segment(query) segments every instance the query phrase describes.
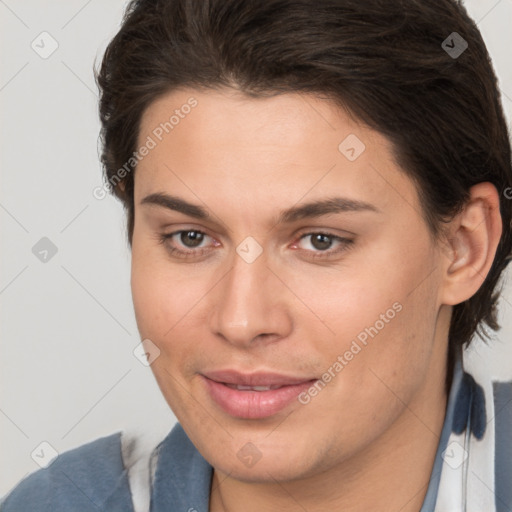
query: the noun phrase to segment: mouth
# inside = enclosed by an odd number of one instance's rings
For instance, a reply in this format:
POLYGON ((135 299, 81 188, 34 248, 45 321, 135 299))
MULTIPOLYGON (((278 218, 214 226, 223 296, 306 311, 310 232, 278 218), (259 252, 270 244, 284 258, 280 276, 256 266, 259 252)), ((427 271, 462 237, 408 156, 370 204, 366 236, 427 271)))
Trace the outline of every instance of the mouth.
POLYGON ((318 379, 307 377, 294 377, 273 373, 260 373, 246 374, 231 370, 211 372, 201 375, 208 394, 213 402, 225 413, 233 417, 248 419, 260 419, 272 416, 291 406, 299 394, 309 388, 318 379))
POLYGON ((235 384, 225 383, 221 382, 221 384, 223 384, 232 389, 236 389, 240 391, 267 391, 281 388, 284 386, 250 386, 235 384))

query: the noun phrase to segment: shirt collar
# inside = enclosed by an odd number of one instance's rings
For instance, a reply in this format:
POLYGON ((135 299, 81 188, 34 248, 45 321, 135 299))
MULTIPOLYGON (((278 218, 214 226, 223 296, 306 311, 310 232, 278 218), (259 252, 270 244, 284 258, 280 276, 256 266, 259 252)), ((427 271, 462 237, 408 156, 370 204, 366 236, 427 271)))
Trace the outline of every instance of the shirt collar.
POLYGON ((461 358, 457 357, 454 363, 453 373, 450 390, 446 408, 445 418, 440 437, 426 495, 420 512, 430 512, 434 511, 438 493, 441 474, 444 460, 443 456, 448 444, 454 421, 457 398, 460 393, 463 381, 463 374, 461 358))

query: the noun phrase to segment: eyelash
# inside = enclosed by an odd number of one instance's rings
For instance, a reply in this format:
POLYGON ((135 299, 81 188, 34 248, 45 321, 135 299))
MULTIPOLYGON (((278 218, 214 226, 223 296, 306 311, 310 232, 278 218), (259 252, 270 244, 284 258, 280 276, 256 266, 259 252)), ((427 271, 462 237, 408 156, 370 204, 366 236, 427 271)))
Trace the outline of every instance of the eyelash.
MULTIPOLYGON (((327 236, 340 243, 341 248, 334 250, 328 249, 324 251, 312 251, 305 249, 298 249, 302 252, 306 252, 313 253, 308 256, 313 259, 320 258, 327 259, 346 251, 353 245, 354 240, 338 236, 326 231, 317 231, 313 232, 305 232, 299 235, 298 241, 299 241, 308 236, 323 235, 327 236)), ((185 229, 172 232, 173 233, 162 233, 159 237, 159 243, 165 245, 170 254, 181 258, 200 257, 210 250, 209 248, 200 248, 196 250, 182 250, 168 245, 167 242, 173 237, 182 233, 191 232, 198 233, 206 236, 210 236, 202 231, 194 229, 185 229)))

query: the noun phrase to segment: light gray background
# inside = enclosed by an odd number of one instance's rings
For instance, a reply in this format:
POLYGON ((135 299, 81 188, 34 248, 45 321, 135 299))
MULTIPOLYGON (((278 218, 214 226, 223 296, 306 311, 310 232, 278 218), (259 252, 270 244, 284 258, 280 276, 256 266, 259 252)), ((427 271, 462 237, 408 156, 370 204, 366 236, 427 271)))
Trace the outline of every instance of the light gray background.
MULTIPOLYGON (((30 455, 44 440, 60 452, 123 429, 149 430, 156 440, 164 435, 176 420, 164 401, 150 371, 134 357, 133 351, 140 341, 134 317, 129 286, 130 259, 121 205, 110 197, 98 201, 92 190, 102 184, 97 149, 97 94, 92 72, 94 58, 100 59, 105 46, 118 29, 126 2, 119 0, 69 0, 65 2, 34 0, 0 0, 0 100, 2 119, 0 126, 1 183, 0 188, 0 222, 3 242, 0 273, 1 335, 0 374, 0 497, 21 478, 39 467, 30 455), (41 237, 48 237, 59 251, 44 264, 31 251, 41 237), (30 47, 33 41, 40 52, 51 50, 52 39, 39 35, 46 30, 59 46, 49 58, 43 58, 30 47)), ((470 14, 477 20, 497 70, 508 120, 512 112, 512 0, 467 0, 470 14)), ((512 378, 512 286, 507 284, 501 306, 501 317, 504 328, 490 349, 480 344, 474 351, 491 363, 495 378, 512 378)))

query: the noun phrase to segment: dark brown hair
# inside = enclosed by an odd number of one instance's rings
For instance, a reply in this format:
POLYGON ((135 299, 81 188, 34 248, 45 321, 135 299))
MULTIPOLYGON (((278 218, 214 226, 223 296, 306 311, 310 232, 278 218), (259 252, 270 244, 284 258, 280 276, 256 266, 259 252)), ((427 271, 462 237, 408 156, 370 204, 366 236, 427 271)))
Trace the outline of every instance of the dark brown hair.
POLYGON ((511 254, 511 204, 502 194, 512 185, 511 152, 509 136, 500 101, 496 77, 479 30, 458 0, 133 0, 128 4, 121 28, 107 48, 96 78, 100 91, 102 161, 107 184, 124 205, 127 213, 128 239, 131 246, 134 217, 133 183, 136 164, 131 158, 136 148, 140 119, 146 108, 157 98, 181 86, 205 90, 231 86, 253 97, 292 92, 313 93, 335 101, 369 126, 386 136, 393 144, 398 163, 418 187, 424 216, 434 236, 441 234, 443 223, 459 211, 469 197, 469 187, 489 180, 500 193, 504 229, 493 265, 483 285, 472 298, 454 307, 449 336, 452 351, 469 342, 474 332, 487 336, 483 323, 498 330, 496 306, 499 295, 498 282, 511 254))

